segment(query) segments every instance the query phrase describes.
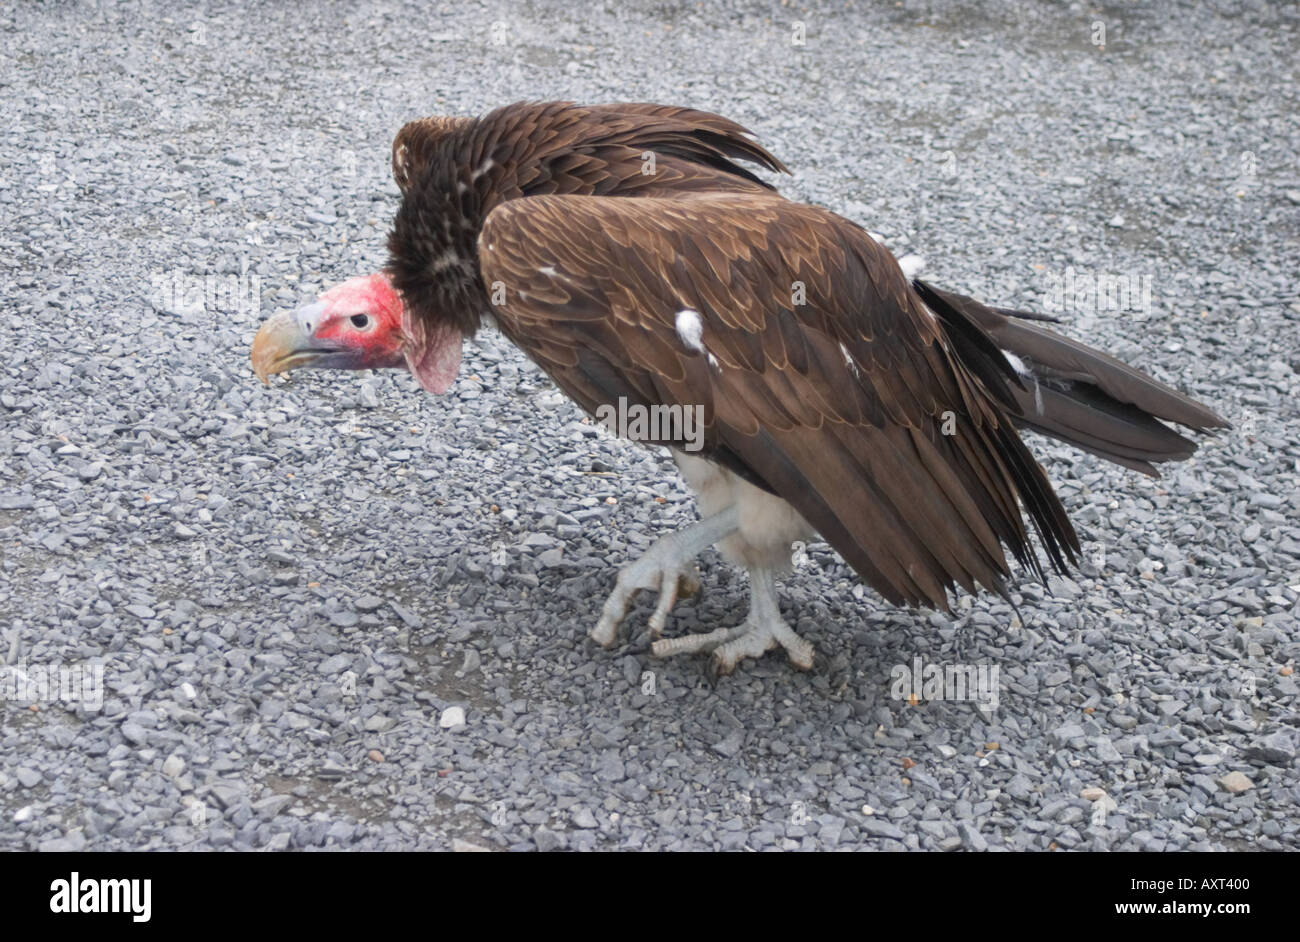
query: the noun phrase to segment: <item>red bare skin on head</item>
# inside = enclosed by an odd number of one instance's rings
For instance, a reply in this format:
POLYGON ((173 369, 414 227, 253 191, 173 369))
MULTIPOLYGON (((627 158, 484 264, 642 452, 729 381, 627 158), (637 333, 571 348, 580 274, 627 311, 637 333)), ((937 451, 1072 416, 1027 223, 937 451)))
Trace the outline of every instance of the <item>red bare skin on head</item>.
POLYGON ((401 299, 383 274, 356 277, 334 287, 320 296, 317 302, 320 307, 319 321, 311 333, 315 338, 343 343, 350 347, 373 352, 376 359, 391 359, 401 346, 401 299))
POLYGON ((365 365, 373 367, 398 367, 404 364, 424 389, 437 394, 446 392, 455 380, 461 360, 462 338, 453 328, 429 329, 407 311, 401 297, 385 274, 377 273, 352 279, 329 290, 317 301, 323 306, 320 325, 314 330, 314 337, 345 343, 351 348, 366 350, 365 365))

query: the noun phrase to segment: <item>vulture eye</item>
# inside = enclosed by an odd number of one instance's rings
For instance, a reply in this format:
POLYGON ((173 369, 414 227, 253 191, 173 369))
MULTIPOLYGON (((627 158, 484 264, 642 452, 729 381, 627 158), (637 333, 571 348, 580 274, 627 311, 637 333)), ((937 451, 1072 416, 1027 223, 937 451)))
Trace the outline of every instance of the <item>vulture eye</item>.
POLYGON ((351 324, 358 329, 365 329, 369 324, 370 320, 367 314, 362 313, 353 315, 350 318, 351 324))

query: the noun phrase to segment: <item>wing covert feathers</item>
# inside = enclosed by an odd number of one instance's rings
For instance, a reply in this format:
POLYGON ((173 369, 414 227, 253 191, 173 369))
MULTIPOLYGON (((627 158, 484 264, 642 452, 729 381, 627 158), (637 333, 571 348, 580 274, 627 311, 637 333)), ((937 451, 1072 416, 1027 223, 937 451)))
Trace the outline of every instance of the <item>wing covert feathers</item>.
POLYGON ((1020 509, 1022 505, 1052 565, 1061 569, 1078 551, 1078 540, 1047 480, 975 373, 954 356, 945 331, 920 302, 891 256, 857 227, 826 211, 763 194, 715 194, 684 199, 611 200, 577 196, 543 196, 505 202, 488 216, 478 243, 484 282, 503 286, 505 302, 495 311, 499 326, 589 412, 621 395, 641 405, 699 406, 704 410, 706 454, 789 501, 877 591, 893 602, 947 608, 950 587, 1001 589, 1008 573, 1004 544, 1022 564, 1042 572, 1020 509), (697 349, 676 332, 676 317, 683 309, 698 313, 702 326, 697 349))

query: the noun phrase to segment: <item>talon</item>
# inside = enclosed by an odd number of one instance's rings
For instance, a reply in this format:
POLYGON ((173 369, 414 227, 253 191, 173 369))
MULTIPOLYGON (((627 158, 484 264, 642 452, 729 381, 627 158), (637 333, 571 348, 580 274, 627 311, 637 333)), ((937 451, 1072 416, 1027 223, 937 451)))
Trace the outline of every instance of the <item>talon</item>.
POLYGON ((715 653, 708 658, 704 663, 704 675, 711 688, 716 688, 720 679, 724 674, 715 653))

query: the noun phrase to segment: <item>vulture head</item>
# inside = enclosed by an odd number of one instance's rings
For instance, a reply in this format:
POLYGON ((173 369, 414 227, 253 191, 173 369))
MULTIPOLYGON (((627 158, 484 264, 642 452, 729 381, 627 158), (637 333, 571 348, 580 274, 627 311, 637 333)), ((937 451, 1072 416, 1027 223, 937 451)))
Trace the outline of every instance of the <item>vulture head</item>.
POLYGON ((255 372, 264 383, 274 374, 302 368, 362 369, 400 367, 406 365, 404 336, 402 330, 403 303, 388 277, 381 273, 351 279, 327 291, 312 303, 291 312, 282 312, 267 320, 258 331, 250 354, 255 372))
POLYGON ((402 128, 392 146, 393 177, 404 197, 389 239, 390 259, 385 271, 347 280, 298 310, 274 315, 257 333, 251 353, 254 370, 264 383, 274 374, 302 368, 353 369, 406 368, 428 392, 443 393, 452 385, 460 366, 463 337, 472 335, 483 318, 473 246, 479 222, 479 201, 464 194, 478 187, 462 186, 457 199, 447 199, 439 172, 456 168, 445 147, 474 122, 468 118, 439 117, 414 120, 402 128))
POLYGON ((386 273, 377 273, 348 280, 321 295, 316 301, 291 312, 280 312, 265 322, 256 335, 250 354, 255 373, 266 384, 271 375, 297 369, 363 369, 406 368, 430 392, 441 394, 449 388, 457 375, 461 359, 462 337, 454 328, 432 329, 410 317, 399 293, 386 273))

